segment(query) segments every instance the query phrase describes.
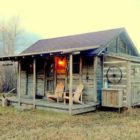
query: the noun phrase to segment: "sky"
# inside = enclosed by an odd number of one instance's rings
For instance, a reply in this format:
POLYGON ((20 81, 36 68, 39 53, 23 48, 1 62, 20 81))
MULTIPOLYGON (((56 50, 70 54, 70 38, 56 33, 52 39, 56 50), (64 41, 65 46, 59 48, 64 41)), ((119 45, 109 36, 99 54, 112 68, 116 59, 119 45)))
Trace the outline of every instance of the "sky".
POLYGON ((139 51, 140 53, 140 0, 0 0, 0 20, 6 20, 17 15, 20 19, 20 24, 23 29, 31 33, 39 36, 43 39, 46 38, 50 38, 63 36, 77 34, 97 31, 109 29, 116 28, 124 27, 127 31, 133 42, 139 51))

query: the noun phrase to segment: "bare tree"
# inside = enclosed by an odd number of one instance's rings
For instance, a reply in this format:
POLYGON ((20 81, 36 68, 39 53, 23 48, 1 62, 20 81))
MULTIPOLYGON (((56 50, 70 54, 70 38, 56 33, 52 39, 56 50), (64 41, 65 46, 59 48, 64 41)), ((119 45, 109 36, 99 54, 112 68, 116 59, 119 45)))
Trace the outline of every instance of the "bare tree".
POLYGON ((21 31, 19 25, 19 17, 14 17, 9 20, 10 21, 4 22, 2 21, 0 24, 0 42, 2 46, 3 51, 3 55, 14 55, 14 54, 16 47, 17 40, 21 33, 21 31))
MULTIPOLYGON (((0 42, 2 53, 1 55, 5 56, 9 56, 14 55, 16 48, 18 39, 21 33, 21 31, 19 25, 19 17, 14 17, 12 18, 6 22, 2 21, 0 23, 0 42)), ((13 66, 6 66, 8 65, 3 66, 2 62, 1 64, 0 73, 0 91, 6 91, 11 90, 11 89, 16 87, 16 76, 17 64, 15 63, 13 63, 13 66)), ((8 63, 10 62, 5 62, 8 63)))

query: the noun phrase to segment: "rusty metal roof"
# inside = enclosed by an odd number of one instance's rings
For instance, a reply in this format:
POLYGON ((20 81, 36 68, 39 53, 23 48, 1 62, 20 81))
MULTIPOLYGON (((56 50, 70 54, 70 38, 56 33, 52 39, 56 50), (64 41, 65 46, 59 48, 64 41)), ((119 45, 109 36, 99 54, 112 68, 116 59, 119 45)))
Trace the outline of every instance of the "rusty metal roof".
POLYGON ((81 34, 68 36, 55 38, 47 39, 40 40, 38 41, 34 44, 21 53, 21 55, 30 54, 38 54, 52 52, 56 52, 68 50, 74 50, 80 48, 80 49, 84 49, 86 50, 86 47, 93 47, 93 49, 98 47, 102 47, 109 41, 113 38, 118 35, 126 29, 122 28, 118 28, 116 29, 107 30, 96 32, 87 33, 81 34))

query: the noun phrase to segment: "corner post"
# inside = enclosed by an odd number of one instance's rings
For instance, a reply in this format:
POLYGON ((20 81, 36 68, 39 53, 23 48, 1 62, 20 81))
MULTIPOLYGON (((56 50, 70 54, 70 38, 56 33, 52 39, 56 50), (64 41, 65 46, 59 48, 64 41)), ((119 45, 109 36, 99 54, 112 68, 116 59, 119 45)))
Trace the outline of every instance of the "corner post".
POLYGON ((73 101, 72 96, 72 92, 73 78, 73 73, 72 75, 73 71, 72 72, 73 68, 73 56, 74 55, 70 54, 70 58, 69 62, 70 66, 69 75, 69 114, 72 115, 72 109, 73 101))
POLYGON ((97 102, 97 74, 96 76, 97 72, 97 62, 98 64, 97 59, 98 59, 97 56, 93 58, 93 62, 94 64, 93 65, 94 69, 93 67, 94 71, 93 74, 94 72, 93 76, 94 74, 94 94, 95 102, 97 102))
POLYGON ((131 108, 132 104, 131 99, 131 91, 130 93, 131 87, 131 83, 130 79, 131 73, 130 74, 131 66, 131 65, 129 61, 127 63, 127 104, 128 108, 131 108))
POLYGON ((34 109, 36 106, 35 102, 36 98, 36 59, 34 57, 33 64, 33 105, 34 109))

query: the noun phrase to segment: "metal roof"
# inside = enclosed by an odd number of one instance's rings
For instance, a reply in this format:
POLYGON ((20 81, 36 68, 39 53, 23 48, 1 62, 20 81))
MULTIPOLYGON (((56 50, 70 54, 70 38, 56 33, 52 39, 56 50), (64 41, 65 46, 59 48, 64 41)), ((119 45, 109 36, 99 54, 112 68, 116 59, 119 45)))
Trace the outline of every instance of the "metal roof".
POLYGON ((94 32, 82 34, 75 35, 62 37, 47 39, 37 41, 36 43, 31 46, 21 53, 21 55, 33 54, 37 54, 53 52, 57 52, 62 51, 62 52, 68 50, 75 51, 75 50, 80 48, 82 51, 82 48, 86 50, 86 46, 87 48, 91 46, 93 49, 99 47, 99 46, 102 47, 109 41, 114 37, 118 35, 119 34, 124 31, 124 28, 118 28, 116 29, 106 30, 104 31, 94 32))

